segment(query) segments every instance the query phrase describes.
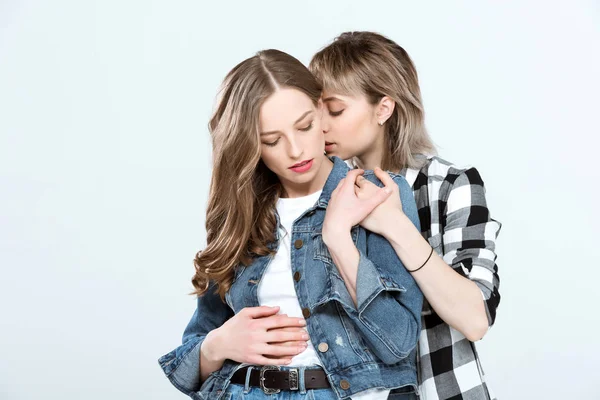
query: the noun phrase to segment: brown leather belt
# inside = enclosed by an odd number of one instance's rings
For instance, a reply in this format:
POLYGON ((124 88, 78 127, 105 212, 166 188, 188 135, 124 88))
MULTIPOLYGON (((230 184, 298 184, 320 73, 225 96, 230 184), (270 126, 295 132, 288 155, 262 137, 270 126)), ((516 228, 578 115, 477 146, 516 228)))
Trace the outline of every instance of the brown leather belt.
MULTIPOLYGON (((260 387, 265 394, 273 394, 278 393, 282 390, 299 390, 299 372, 298 368, 291 368, 284 370, 280 370, 281 367, 270 365, 260 367, 258 366, 253 366, 250 375, 249 385, 260 387)), ((306 389, 316 389, 329 388, 330 384, 323 369, 305 369, 304 376, 304 385, 306 389)), ((246 380, 247 370, 251 366, 247 366, 235 371, 230 382, 245 385, 246 380)))

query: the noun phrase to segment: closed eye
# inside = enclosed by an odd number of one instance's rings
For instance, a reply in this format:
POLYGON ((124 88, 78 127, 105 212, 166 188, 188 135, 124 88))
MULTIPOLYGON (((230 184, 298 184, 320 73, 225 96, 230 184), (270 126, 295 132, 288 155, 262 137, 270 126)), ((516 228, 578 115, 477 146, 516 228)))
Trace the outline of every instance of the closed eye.
POLYGON ((329 111, 329 115, 335 117, 339 116, 343 113, 344 109, 341 110, 333 112, 335 111, 329 111))
POLYGON ((308 126, 303 128, 299 128, 300 131, 306 132, 313 128, 313 124, 312 120, 308 126))
POLYGON ((279 138, 273 142, 263 142, 263 144, 264 144, 271 147, 276 146, 280 139, 279 138))

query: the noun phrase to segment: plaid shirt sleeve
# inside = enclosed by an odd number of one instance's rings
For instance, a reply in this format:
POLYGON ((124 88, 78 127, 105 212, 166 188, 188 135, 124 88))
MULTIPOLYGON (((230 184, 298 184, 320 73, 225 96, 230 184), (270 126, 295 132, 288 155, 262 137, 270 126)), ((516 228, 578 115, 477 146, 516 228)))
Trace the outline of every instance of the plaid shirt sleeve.
MULTIPOLYGON (((498 271, 496 264, 495 241, 501 227, 500 223, 490 218, 486 200, 484 184, 477 170, 473 168, 460 168, 436 156, 431 156, 421 169, 404 169, 403 173, 413 188, 418 209, 422 235, 442 258, 461 275, 475 282, 481 291, 487 312, 489 325, 493 324, 500 299, 498 271)), ((425 299, 422 317, 422 329, 418 347, 418 364, 420 399, 432 400, 480 399, 485 400, 496 399, 488 386, 475 346, 461 333, 444 322, 425 299)))
POLYGON ((484 184, 478 172, 474 167, 454 174, 451 171, 447 177, 448 187, 445 213, 441 214, 441 223, 444 261, 450 265, 460 274, 475 282, 481 290, 485 304, 489 325, 492 326, 495 320, 496 310, 500 301, 498 268, 496 264, 495 242, 501 227, 499 222, 491 218, 486 201, 484 184))

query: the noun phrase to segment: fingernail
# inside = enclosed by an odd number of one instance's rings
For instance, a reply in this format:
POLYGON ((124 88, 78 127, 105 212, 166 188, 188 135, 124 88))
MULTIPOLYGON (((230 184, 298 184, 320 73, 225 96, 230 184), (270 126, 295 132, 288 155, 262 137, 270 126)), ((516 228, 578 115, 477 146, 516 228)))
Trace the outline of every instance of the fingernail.
POLYGON ((299 325, 306 325, 306 321, 303 319, 299 319, 299 325))
POLYGON ((385 193, 389 194, 392 193, 392 189, 387 187, 384 188, 385 193))
POLYGON ((302 334, 302 338, 306 340, 307 339, 309 338, 309 335, 307 334, 302 334))

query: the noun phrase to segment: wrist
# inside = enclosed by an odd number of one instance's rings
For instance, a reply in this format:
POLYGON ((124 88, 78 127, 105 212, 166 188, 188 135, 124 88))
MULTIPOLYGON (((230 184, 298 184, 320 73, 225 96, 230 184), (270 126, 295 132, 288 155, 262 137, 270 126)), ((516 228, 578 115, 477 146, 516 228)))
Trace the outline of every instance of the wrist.
POLYGON ((405 248, 408 241, 406 239, 416 233, 417 235, 421 236, 421 234, 409 218, 403 212, 399 211, 386 218, 384 225, 383 223, 382 236, 387 240, 395 247, 405 248), (403 239, 405 240, 398 240, 403 239))
POLYGON ((344 239, 352 237, 350 236, 351 227, 342 226, 338 226, 332 227, 324 223, 322 233, 323 242, 329 247, 335 246, 337 244, 344 241, 344 239))
POLYGON ((200 352, 204 358, 211 362, 222 362, 227 358, 220 352, 225 348, 220 345, 222 333, 219 327, 209 332, 206 336, 201 346, 200 352))
POLYGON ((333 254, 341 253, 350 246, 354 247, 354 243, 350 231, 342 231, 344 232, 333 233, 326 239, 324 235, 323 240, 329 251, 333 254))

